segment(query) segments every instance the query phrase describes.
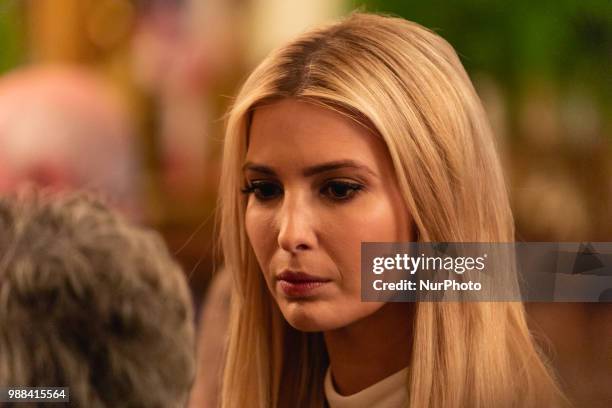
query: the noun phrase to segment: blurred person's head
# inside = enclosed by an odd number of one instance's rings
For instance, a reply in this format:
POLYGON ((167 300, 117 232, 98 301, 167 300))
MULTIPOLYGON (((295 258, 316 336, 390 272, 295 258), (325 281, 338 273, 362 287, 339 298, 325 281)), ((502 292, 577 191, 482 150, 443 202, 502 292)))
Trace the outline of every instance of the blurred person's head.
POLYGON ((194 375, 194 337, 192 304, 183 272, 173 260, 160 237, 155 233, 132 226, 96 200, 78 195, 49 197, 29 194, 18 197, 0 198, 0 383, 4 386, 22 386, 69 387, 71 405, 82 407, 178 407, 185 403, 194 375))
MULTIPOLYGON (((441 37, 419 25, 401 19, 356 13, 343 21, 307 32, 269 55, 246 80, 228 116, 221 187, 221 235, 226 265, 235 277, 235 308, 232 315, 223 397, 224 407, 276 407, 293 402, 296 407, 322 406, 322 379, 329 361, 322 332, 344 329, 384 311, 385 305, 360 301, 360 246, 362 242, 414 240, 424 242, 511 242, 514 237, 513 220, 492 133, 479 99, 453 48, 441 37), (284 279, 283 268, 316 275, 325 289, 298 292, 291 280, 305 279, 297 274, 284 279), (364 175, 363 166, 371 168, 379 177, 364 175)), ((407 314, 404 324, 413 326, 412 354, 407 385, 411 406, 535 406, 556 401, 558 390, 530 337, 521 303, 417 303, 413 322, 407 314), (517 396, 516 389, 532 390, 517 396)))
POLYGON ((138 164, 133 125, 126 108, 118 94, 107 82, 93 72, 84 68, 64 66, 45 66, 21 68, 0 77, 0 194, 15 191, 25 184, 32 184, 56 190, 87 189, 107 197, 110 203, 130 214, 135 214, 138 209, 139 196, 137 175, 138 164))

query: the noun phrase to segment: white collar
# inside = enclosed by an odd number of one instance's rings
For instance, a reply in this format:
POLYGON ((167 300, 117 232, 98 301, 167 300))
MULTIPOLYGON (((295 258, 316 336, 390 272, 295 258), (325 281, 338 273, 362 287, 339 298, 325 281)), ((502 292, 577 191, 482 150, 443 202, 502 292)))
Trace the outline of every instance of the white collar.
POLYGON ((359 407, 380 408, 408 406, 408 394, 407 383, 408 367, 405 368, 387 377, 363 390, 351 395, 345 396, 338 394, 334 387, 331 375, 331 369, 328 367, 325 377, 324 384, 324 392, 330 408, 354 408, 359 407))

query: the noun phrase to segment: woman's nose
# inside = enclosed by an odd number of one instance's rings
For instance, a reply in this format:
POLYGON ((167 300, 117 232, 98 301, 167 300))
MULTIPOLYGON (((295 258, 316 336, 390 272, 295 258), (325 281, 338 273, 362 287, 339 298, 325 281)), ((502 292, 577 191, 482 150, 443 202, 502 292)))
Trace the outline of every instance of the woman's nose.
POLYGON ((306 203, 296 200, 286 200, 283 205, 278 214, 278 222, 279 226, 278 235, 278 245, 286 251, 293 253, 316 248, 316 234, 313 228, 313 215, 311 210, 306 203))

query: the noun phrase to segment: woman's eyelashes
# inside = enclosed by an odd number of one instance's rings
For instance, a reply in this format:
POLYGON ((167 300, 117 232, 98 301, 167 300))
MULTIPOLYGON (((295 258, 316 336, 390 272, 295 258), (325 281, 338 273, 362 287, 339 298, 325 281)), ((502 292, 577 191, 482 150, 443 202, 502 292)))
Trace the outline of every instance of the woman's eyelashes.
MULTIPOLYGON (((324 198, 336 202, 347 201, 351 199, 357 194, 365 188, 364 184, 343 180, 327 180, 318 189, 318 193, 324 198)), ((283 186, 276 182, 264 180, 254 180, 247 182, 246 186, 240 190, 241 192, 248 195, 253 194, 256 199, 260 201, 269 201, 278 198, 284 194, 283 186)))
POLYGON ((361 184, 353 182, 337 180, 333 180, 327 182, 321 187, 319 191, 321 195, 334 201, 346 201, 351 199, 359 192, 365 187, 361 184))
POLYGON ((241 190, 243 193, 248 195, 253 194, 258 200, 262 201, 266 201, 271 200, 280 196, 283 192, 282 187, 277 183, 269 181, 259 180, 255 180, 247 183, 246 187, 241 190))

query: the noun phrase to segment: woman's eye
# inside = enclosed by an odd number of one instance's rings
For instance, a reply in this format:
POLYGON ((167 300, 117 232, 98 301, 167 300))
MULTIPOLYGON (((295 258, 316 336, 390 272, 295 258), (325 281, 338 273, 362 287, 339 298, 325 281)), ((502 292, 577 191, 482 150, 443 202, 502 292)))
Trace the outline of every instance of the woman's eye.
POLYGON ((249 194, 253 193, 256 198, 263 201, 274 199, 282 194, 282 188, 277 184, 272 182, 260 181, 253 181, 246 187, 242 189, 242 193, 249 194))
POLYGON ((346 200, 351 198, 359 191, 363 189, 363 185, 348 182, 332 181, 325 184, 321 189, 321 194, 333 200, 339 201, 346 200))

